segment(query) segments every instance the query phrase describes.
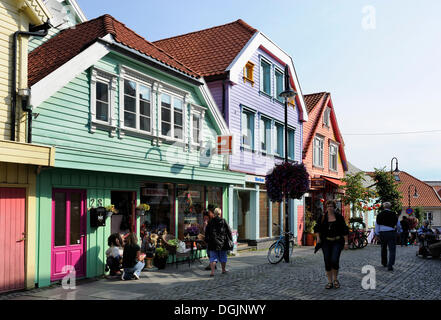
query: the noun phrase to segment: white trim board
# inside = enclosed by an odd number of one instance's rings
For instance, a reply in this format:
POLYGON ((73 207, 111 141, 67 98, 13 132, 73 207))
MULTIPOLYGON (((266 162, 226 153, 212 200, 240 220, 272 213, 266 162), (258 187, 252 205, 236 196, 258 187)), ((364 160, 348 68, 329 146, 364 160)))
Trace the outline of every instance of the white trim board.
POLYGON ((291 57, 276 45, 267 37, 261 32, 256 32, 256 34, 251 38, 240 52, 233 61, 227 68, 226 71, 229 71, 230 75, 230 80, 236 83, 239 83, 241 77, 240 76, 243 71, 243 67, 251 58, 255 51, 257 51, 260 46, 264 47, 280 59, 287 63, 291 71, 291 74, 295 85, 300 94, 298 95, 303 113, 303 117, 304 121, 308 121, 308 115, 302 93, 300 85, 295 71, 293 62, 291 57))
POLYGON ((30 105, 34 108, 36 108, 54 94, 61 89, 82 72, 90 67, 110 52, 109 48, 106 45, 96 42, 88 48, 39 81, 31 87, 30 105))

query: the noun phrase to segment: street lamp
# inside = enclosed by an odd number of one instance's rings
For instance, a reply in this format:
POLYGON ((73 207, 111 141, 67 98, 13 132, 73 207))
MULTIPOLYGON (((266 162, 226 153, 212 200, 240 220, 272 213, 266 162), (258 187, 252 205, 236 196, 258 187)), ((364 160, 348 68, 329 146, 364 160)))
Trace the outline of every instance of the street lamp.
MULTIPOLYGON (((297 93, 291 89, 290 83, 289 68, 287 64, 285 66, 285 87, 284 85, 285 90, 279 94, 280 97, 285 99, 285 120, 284 118, 285 134, 285 163, 288 163, 288 136, 287 132, 288 128, 288 99, 294 97, 297 93)), ((285 233, 286 231, 285 240, 285 245, 284 258, 285 262, 289 262, 289 238, 287 234, 289 231, 289 226, 288 203, 288 198, 285 193, 285 206, 284 210, 285 214, 285 233)))
POLYGON ((410 205, 410 192, 411 186, 413 186, 415 191, 414 195, 412 196, 415 198, 419 197, 418 196, 417 189, 415 185, 411 184, 410 184, 408 188, 408 208, 412 207, 410 205))
POLYGON ((394 156, 391 160, 391 169, 390 171, 395 173, 399 173, 400 172, 398 168, 398 159, 395 157, 394 156), (395 159, 396 161, 396 167, 394 171, 392 171, 393 160, 395 159))

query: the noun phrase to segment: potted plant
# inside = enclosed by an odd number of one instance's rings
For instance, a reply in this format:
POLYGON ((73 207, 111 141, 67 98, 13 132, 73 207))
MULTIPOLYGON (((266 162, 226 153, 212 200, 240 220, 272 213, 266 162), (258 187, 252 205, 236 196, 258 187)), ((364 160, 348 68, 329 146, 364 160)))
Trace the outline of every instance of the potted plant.
POLYGON ((165 248, 159 247, 155 249, 154 265, 159 269, 164 269, 166 265, 167 259, 169 254, 167 250, 165 248))
POLYGON ((141 216, 145 215, 145 212, 150 210, 150 206, 147 204, 139 204, 136 208, 136 214, 137 216, 141 216))
POLYGON ((106 211, 106 218, 111 217, 114 213, 118 213, 118 211, 113 204, 110 205, 105 207, 106 211))
POLYGON ((305 226, 306 240, 306 244, 307 246, 311 246, 315 245, 314 228, 316 224, 316 222, 314 219, 312 212, 308 211, 306 211, 305 218, 305 226))

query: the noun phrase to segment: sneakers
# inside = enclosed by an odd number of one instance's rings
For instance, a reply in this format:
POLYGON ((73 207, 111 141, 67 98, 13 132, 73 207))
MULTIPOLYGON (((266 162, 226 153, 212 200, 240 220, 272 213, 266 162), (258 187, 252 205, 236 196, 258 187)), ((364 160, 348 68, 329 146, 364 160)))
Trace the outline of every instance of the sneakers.
POLYGON ((123 272, 121 276, 121 280, 125 281, 125 272, 123 272))
POLYGON ((135 272, 134 275, 133 275, 136 280, 139 280, 140 278, 135 272))

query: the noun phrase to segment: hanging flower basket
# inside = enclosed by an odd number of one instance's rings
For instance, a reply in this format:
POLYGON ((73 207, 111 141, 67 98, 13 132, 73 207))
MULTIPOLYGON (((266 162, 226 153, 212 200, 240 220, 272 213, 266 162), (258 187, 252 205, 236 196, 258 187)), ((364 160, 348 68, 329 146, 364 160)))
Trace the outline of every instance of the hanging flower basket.
POLYGON ((309 189, 309 175, 303 163, 301 164, 294 164, 285 162, 275 166, 272 170, 266 177, 266 183, 265 181, 268 196, 271 201, 276 202, 281 202, 284 197, 292 199, 300 199, 309 189))
POLYGON ((135 212, 137 216, 144 216, 146 212, 150 210, 150 206, 147 204, 141 204, 137 206, 135 212))

